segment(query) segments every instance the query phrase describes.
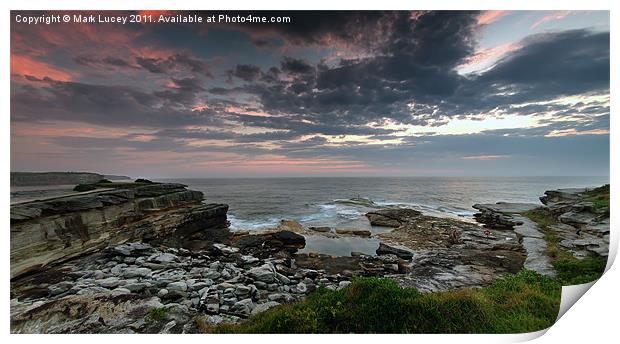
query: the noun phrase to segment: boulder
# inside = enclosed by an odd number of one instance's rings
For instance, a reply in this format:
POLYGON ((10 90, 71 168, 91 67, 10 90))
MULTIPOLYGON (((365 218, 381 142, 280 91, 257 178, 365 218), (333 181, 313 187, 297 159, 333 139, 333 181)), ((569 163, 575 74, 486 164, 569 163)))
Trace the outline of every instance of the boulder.
POLYGON ((390 246, 384 243, 380 243, 379 246, 376 251, 377 255, 391 254, 403 259, 407 260, 411 260, 413 257, 413 252, 410 251, 406 249, 390 246))
POLYGON ((251 315, 255 305, 252 300, 248 298, 237 302, 231 307, 229 312, 235 315, 242 317, 247 317, 251 315))

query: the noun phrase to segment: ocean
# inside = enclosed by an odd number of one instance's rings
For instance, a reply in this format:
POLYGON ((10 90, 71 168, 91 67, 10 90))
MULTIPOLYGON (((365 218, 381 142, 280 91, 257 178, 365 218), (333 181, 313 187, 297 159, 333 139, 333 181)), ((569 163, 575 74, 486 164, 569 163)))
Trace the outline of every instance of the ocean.
MULTIPOLYGON (((250 230, 255 231, 276 227, 281 219, 296 220, 306 226, 326 226, 334 228, 349 228, 366 229, 375 234, 392 229, 370 225, 364 214, 368 212, 385 206, 414 208, 430 215, 448 217, 474 222, 473 215, 475 211, 472 207, 475 203, 494 203, 499 201, 538 203, 545 190, 575 187, 596 187, 610 182, 608 177, 413 177, 407 178, 391 177, 301 178, 173 179, 153 179, 162 182, 175 182, 185 184, 191 189, 203 191, 206 203, 225 203, 229 205, 228 219, 232 231, 250 230)), ((310 234, 306 236, 306 246, 299 252, 313 252, 334 255, 350 255, 353 251, 374 255, 380 241, 374 236, 368 238, 356 237, 331 237, 310 234)), ((11 187, 11 203, 72 193, 73 185, 39 187, 11 187)))
POLYGON ((515 202, 529 202, 538 203, 545 190, 574 187, 594 187, 609 183, 609 177, 377 177, 327 178, 296 178, 174 179, 158 180, 186 184, 190 188, 204 192, 207 203, 229 203, 229 218, 232 230, 258 230, 273 227, 282 219, 296 220, 307 226, 328 226, 336 228, 361 228, 373 230, 363 215, 367 212, 382 206, 410 207, 431 215, 455 217, 471 221, 475 210, 471 207, 476 203, 515 202))

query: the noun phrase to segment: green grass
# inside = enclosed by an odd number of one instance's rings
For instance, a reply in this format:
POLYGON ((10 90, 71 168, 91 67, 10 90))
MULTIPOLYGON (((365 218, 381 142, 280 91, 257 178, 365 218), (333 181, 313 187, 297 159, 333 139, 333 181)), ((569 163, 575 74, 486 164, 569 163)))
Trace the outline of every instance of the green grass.
POLYGON ((401 288, 393 280, 382 278, 356 278, 349 287, 338 291, 331 291, 320 288, 305 300, 291 304, 281 305, 255 316, 238 325, 225 325, 209 328, 209 332, 224 333, 446 333, 517 333, 541 330, 552 325, 558 315, 561 285, 552 279, 525 270, 517 274, 498 280, 486 288, 433 293, 421 293, 413 288, 401 288))
POLYGON ((564 285, 574 285, 586 283, 594 281, 601 277, 604 272, 607 262, 607 257, 592 254, 592 255, 581 260, 574 258, 564 258, 553 261, 553 265, 557 272, 556 278, 564 285))
POLYGON ((157 322, 166 320, 168 316, 167 315, 167 311, 165 308, 161 307, 159 308, 154 308, 150 309, 144 319, 148 322, 157 322))
POLYGON ((593 254, 582 259, 577 259, 568 251, 559 246, 560 240, 555 232, 548 227, 558 222, 546 208, 539 208, 524 213, 528 218, 537 223, 539 227, 544 233, 544 238, 547 242, 547 248, 545 253, 549 256, 554 267, 557 273, 556 280, 563 285, 574 285, 586 283, 597 280, 603 274, 608 258, 593 254))
POLYGON ((598 213, 605 214, 609 217, 610 209, 610 186, 611 185, 607 184, 602 186, 586 192, 583 199, 586 201, 592 202, 594 205, 594 211, 598 213))

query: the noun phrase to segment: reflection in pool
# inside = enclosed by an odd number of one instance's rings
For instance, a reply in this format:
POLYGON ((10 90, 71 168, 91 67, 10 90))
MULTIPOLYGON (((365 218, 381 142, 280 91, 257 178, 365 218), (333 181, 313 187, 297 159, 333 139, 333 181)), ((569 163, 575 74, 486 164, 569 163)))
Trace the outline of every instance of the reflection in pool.
POLYGON ((337 256, 350 256, 351 252, 360 252, 369 255, 375 255, 380 242, 375 238, 343 237, 331 238, 319 235, 308 235, 306 238, 306 244, 305 248, 300 250, 299 253, 319 253, 337 256))

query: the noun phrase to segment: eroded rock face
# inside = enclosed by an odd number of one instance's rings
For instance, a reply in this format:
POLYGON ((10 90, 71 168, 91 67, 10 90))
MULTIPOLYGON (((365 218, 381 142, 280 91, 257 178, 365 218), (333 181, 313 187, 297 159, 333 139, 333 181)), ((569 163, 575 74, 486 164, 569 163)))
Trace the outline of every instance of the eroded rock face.
POLYGON ((153 241, 173 238, 177 243, 197 234, 205 234, 213 240, 224 240, 228 234, 226 215, 229 206, 222 204, 202 204, 203 196, 201 192, 186 189, 184 184, 156 184, 130 189, 123 189, 90 193, 11 205, 11 278, 59 262, 81 255, 100 250, 110 245, 130 241, 153 241))
POLYGON ((609 244, 610 224, 609 213, 603 213, 597 212, 592 202, 583 200, 586 193, 589 189, 559 189, 545 192, 545 196, 541 197, 541 201, 546 205, 548 210, 554 215, 558 223, 548 226, 560 239, 560 246, 570 251, 577 258, 582 258, 587 256, 588 254, 593 253, 603 256, 608 256, 609 250, 609 244))
POLYGON ((424 292, 446 290, 485 285, 504 275, 517 272, 522 269, 526 256, 515 232, 511 230, 490 229, 486 231, 478 225, 458 220, 428 216, 411 209, 394 208, 374 211, 366 215, 373 225, 396 227, 392 232, 378 234, 382 242, 377 250, 378 257, 394 256, 400 260, 392 267, 395 273, 386 275, 394 279, 404 286, 413 286, 424 292))
POLYGON ((473 215, 478 222, 485 224, 486 227, 494 228, 511 229, 522 224, 520 220, 515 218, 513 215, 518 214, 538 208, 540 205, 529 203, 516 203, 500 202, 493 204, 476 204, 472 207, 480 212, 473 215))

